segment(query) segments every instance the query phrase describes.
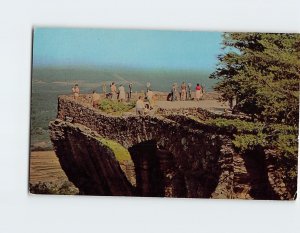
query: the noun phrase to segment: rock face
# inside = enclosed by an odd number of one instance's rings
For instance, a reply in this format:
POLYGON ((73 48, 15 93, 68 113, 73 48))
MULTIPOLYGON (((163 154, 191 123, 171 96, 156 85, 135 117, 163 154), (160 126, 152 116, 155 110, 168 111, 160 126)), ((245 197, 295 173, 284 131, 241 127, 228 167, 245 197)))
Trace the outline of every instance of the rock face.
POLYGON ((58 120, 56 120, 50 124, 51 136, 51 140, 55 146, 55 150, 63 169, 69 178, 79 189, 82 194, 91 195, 128 195, 130 196, 134 194, 134 188, 122 170, 119 163, 115 157, 114 153, 106 146, 99 141, 99 136, 98 134, 83 126, 76 125, 58 120))
MULTIPOLYGON (((78 102, 67 96, 60 96, 58 103, 58 111, 57 120, 50 123, 51 139, 54 145, 56 153, 64 170, 69 178, 79 189, 83 194, 104 195, 147 196, 209 198, 279 199, 292 199, 280 178, 279 169, 274 170, 274 164, 270 155, 266 155, 264 151, 256 152, 257 156, 236 153, 231 142, 231 135, 213 127, 196 122, 184 116, 172 116, 167 113, 162 116, 110 116, 99 111, 86 104, 78 102), (117 160, 111 150, 105 146, 96 138, 103 137, 118 142, 130 152, 132 161, 121 163, 117 160), (136 183, 132 180, 133 175, 136 179, 136 183)), ((207 113, 203 112, 203 118, 207 118, 207 113)), ((197 111, 197 116, 202 113, 202 111, 197 111)))

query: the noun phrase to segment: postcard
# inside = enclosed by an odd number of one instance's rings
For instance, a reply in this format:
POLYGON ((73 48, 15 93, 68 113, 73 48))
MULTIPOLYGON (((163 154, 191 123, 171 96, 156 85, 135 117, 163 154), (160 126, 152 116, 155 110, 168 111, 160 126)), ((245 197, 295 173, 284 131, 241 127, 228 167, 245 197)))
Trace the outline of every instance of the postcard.
POLYGON ((300 34, 287 33, 223 32, 75 28, 46 28, 34 28, 33 37, 30 150, 29 192, 35 194, 161 197, 192 198, 282 200, 296 200, 297 187, 300 63, 300 34))

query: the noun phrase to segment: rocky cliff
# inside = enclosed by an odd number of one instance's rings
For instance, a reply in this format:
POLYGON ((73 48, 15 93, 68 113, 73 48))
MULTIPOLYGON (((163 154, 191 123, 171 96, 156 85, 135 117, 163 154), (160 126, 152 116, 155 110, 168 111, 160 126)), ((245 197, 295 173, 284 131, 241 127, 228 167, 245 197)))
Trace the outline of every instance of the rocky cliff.
MULTIPOLYGON (((58 119, 50 123, 51 138, 57 155, 64 170, 69 178, 79 189, 83 194, 100 195, 151 196, 174 197, 229 198, 262 199, 292 199, 291 195, 287 190, 281 178, 280 169, 276 169, 276 163, 271 159, 273 155, 264 151, 253 151, 248 154, 240 154, 235 151, 228 132, 222 132, 217 128, 195 122, 190 118, 183 116, 172 116, 168 111, 161 115, 151 116, 113 116, 105 114, 93 108, 87 104, 78 102, 66 96, 61 96, 58 102, 58 119), (130 161, 118 161, 111 149, 100 142, 99 138, 105 138, 116 141, 129 151, 131 157, 130 161)), ((210 114, 203 111, 196 111, 197 117, 205 119, 210 114)))

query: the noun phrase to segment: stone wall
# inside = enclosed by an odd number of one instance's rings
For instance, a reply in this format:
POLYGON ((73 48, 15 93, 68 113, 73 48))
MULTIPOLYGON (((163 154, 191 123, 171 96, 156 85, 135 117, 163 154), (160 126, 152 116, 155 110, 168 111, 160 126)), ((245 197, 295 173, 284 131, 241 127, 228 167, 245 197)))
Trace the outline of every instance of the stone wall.
MULTIPOLYGON (((103 192, 103 188, 93 189, 90 193, 101 195, 128 195, 151 196, 186 197, 264 199, 291 199, 286 189, 282 188, 278 191, 274 191, 283 184, 280 179, 273 180, 279 175, 271 171, 270 166, 267 162, 264 150, 257 156, 236 153, 232 144, 232 132, 223 132, 217 128, 197 122, 183 115, 169 115, 164 111, 162 115, 150 116, 111 116, 93 108, 87 103, 79 102, 67 96, 60 96, 58 102, 58 113, 57 118, 62 122, 71 121, 65 128, 57 127, 55 121, 50 124, 51 136, 56 152, 61 160, 62 166, 69 178, 77 187, 82 184, 73 177, 83 175, 79 167, 79 172, 68 165, 68 157, 71 165, 74 158, 97 156, 100 158, 103 151, 100 144, 94 145, 93 135, 98 135, 102 137, 116 141, 129 150, 134 163, 136 178, 136 188, 132 185, 123 192, 115 191, 103 192), (73 124, 85 126, 90 130, 89 134, 81 132, 74 128, 73 124), (60 145, 60 141, 65 141, 65 138, 70 138, 69 132, 77 132, 71 142, 60 145), (80 153, 72 149, 77 144, 84 152, 80 153)), ((114 175, 110 173, 102 174, 107 183, 113 176, 121 177, 125 185, 126 169, 124 175, 119 171, 114 175)), ((205 120, 209 115, 206 110, 193 109, 194 113, 205 120)), ((101 179, 99 175, 92 176, 89 187, 102 184, 96 181, 101 179)), ((90 161, 82 161, 86 163, 102 163, 98 160, 90 159, 90 161)), ((84 185, 84 194, 89 192, 84 185)), ((121 167, 120 163, 113 166, 121 167)), ((84 181, 89 184, 88 179, 84 181)))

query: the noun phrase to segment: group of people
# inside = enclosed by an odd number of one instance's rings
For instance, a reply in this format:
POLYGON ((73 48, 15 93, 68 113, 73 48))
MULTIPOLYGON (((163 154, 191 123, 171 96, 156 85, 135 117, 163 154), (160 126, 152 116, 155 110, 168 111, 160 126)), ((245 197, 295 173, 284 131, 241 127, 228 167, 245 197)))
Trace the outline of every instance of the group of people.
POLYGON ((146 93, 146 98, 144 98, 141 96, 139 96, 137 101, 136 102, 136 114, 139 115, 143 115, 153 109, 155 105, 155 101, 156 99, 154 93, 151 89, 148 89, 146 93), (149 101, 145 103, 144 100, 145 100, 149 101))
MULTIPOLYGON (((126 96, 125 87, 121 84, 117 89, 117 87, 114 81, 110 85, 110 91, 111 92, 107 93, 107 87, 105 81, 102 85, 102 90, 106 97, 107 98, 109 98, 113 100, 117 100, 121 102, 125 101, 126 100, 126 96)), ((132 83, 131 83, 127 86, 129 87, 128 98, 129 99, 131 99, 132 93, 132 83)))
MULTIPOLYGON (((147 90, 145 94, 145 97, 139 96, 136 105, 136 113, 139 115, 143 115, 145 111, 153 109, 155 102, 155 97, 154 93, 150 88, 150 83, 147 83, 147 90), (144 102, 145 98, 149 102, 147 103, 144 102)), ((168 95, 167 99, 173 101, 178 100, 178 95, 181 101, 192 100, 192 87, 191 83, 186 84, 185 82, 182 82, 179 93, 178 88, 177 82, 172 85, 171 93, 168 95)), ((110 92, 106 93, 107 89, 106 87, 106 83, 102 83, 102 90, 106 98, 110 98, 112 100, 117 100, 120 102, 126 102, 126 96, 125 87, 121 84, 118 88, 114 81, 110 85, 110 92)), ((195 100, 198 101, 202 98, 204 92, 203 88, 198 82, 195 89, 195 100)), ((98 107, 101 98, 99 94, 94 90, 92 94, 91 100, 93 107, 98 107)), ((75 84, 72 89, 74 99, 77 100, 79 97, 80 90, 78 84, 75 84)), ((132 97, 132 83, 128 85, 130 91, 126 94, 129 101, 132 97)))
MULTIPOLYGON (((126 99, 126 95, 124 86, 122 84, 117 88, 116 84, 113 81, 110 86, 110 92, 109 97, 113 100, 117 100, 121 102, 124 102, 126 99)), ((131 92, 130 95, 131 97, 131 92)))
MULTIPOLYGON (((179 95, 181 101, 190 100, 192 99, 192 86, 189 82, 187 86, 185 82, 182 82, 181 86, 180 87, 180 92, 178 95, 178 87, 177 83, 174 83, 172 86, 171 92, 168 99, 172 101, 176 101, 179 95)), ((198 82, 195 89, 195 100, 199 101, 203 96, 204 90, 204 89, 198 82)))
MULTIPOLYGON (((91 100, 93 107, 98 107, 99 103, 101 96, 100 98, 100 94, 96 93, 96 92, 94 89, 92 95, 91 100)), ((73 98, 76 100, 78 100, 80 92, 80 89, 78 84, 75 84, 72 88, 73 98)))
MULTIPOLYGON (((126 99, 126 94, 124 86, 121 84, 117 89, 115 82, 112 82, 110 86, 110 93, 107 94, 106 91, 106 83, 103 83, 102 86, 102 90, 107 99, 108 98, 109 98, 113 100, 117 100, 121 102, 125 101, 126 99)), ((79 97, 80 90, 78 84, 75 84, 72 88, 73 97, 77 100, 79 97)), ((100 100, 100 95, 94 91, 92 96, 96 98, 91 98, 96 100, 97 101, 100 100)), ((132 83, 129 84, 129 89, 128 98, 131 99, 132 93, 132 83)))

